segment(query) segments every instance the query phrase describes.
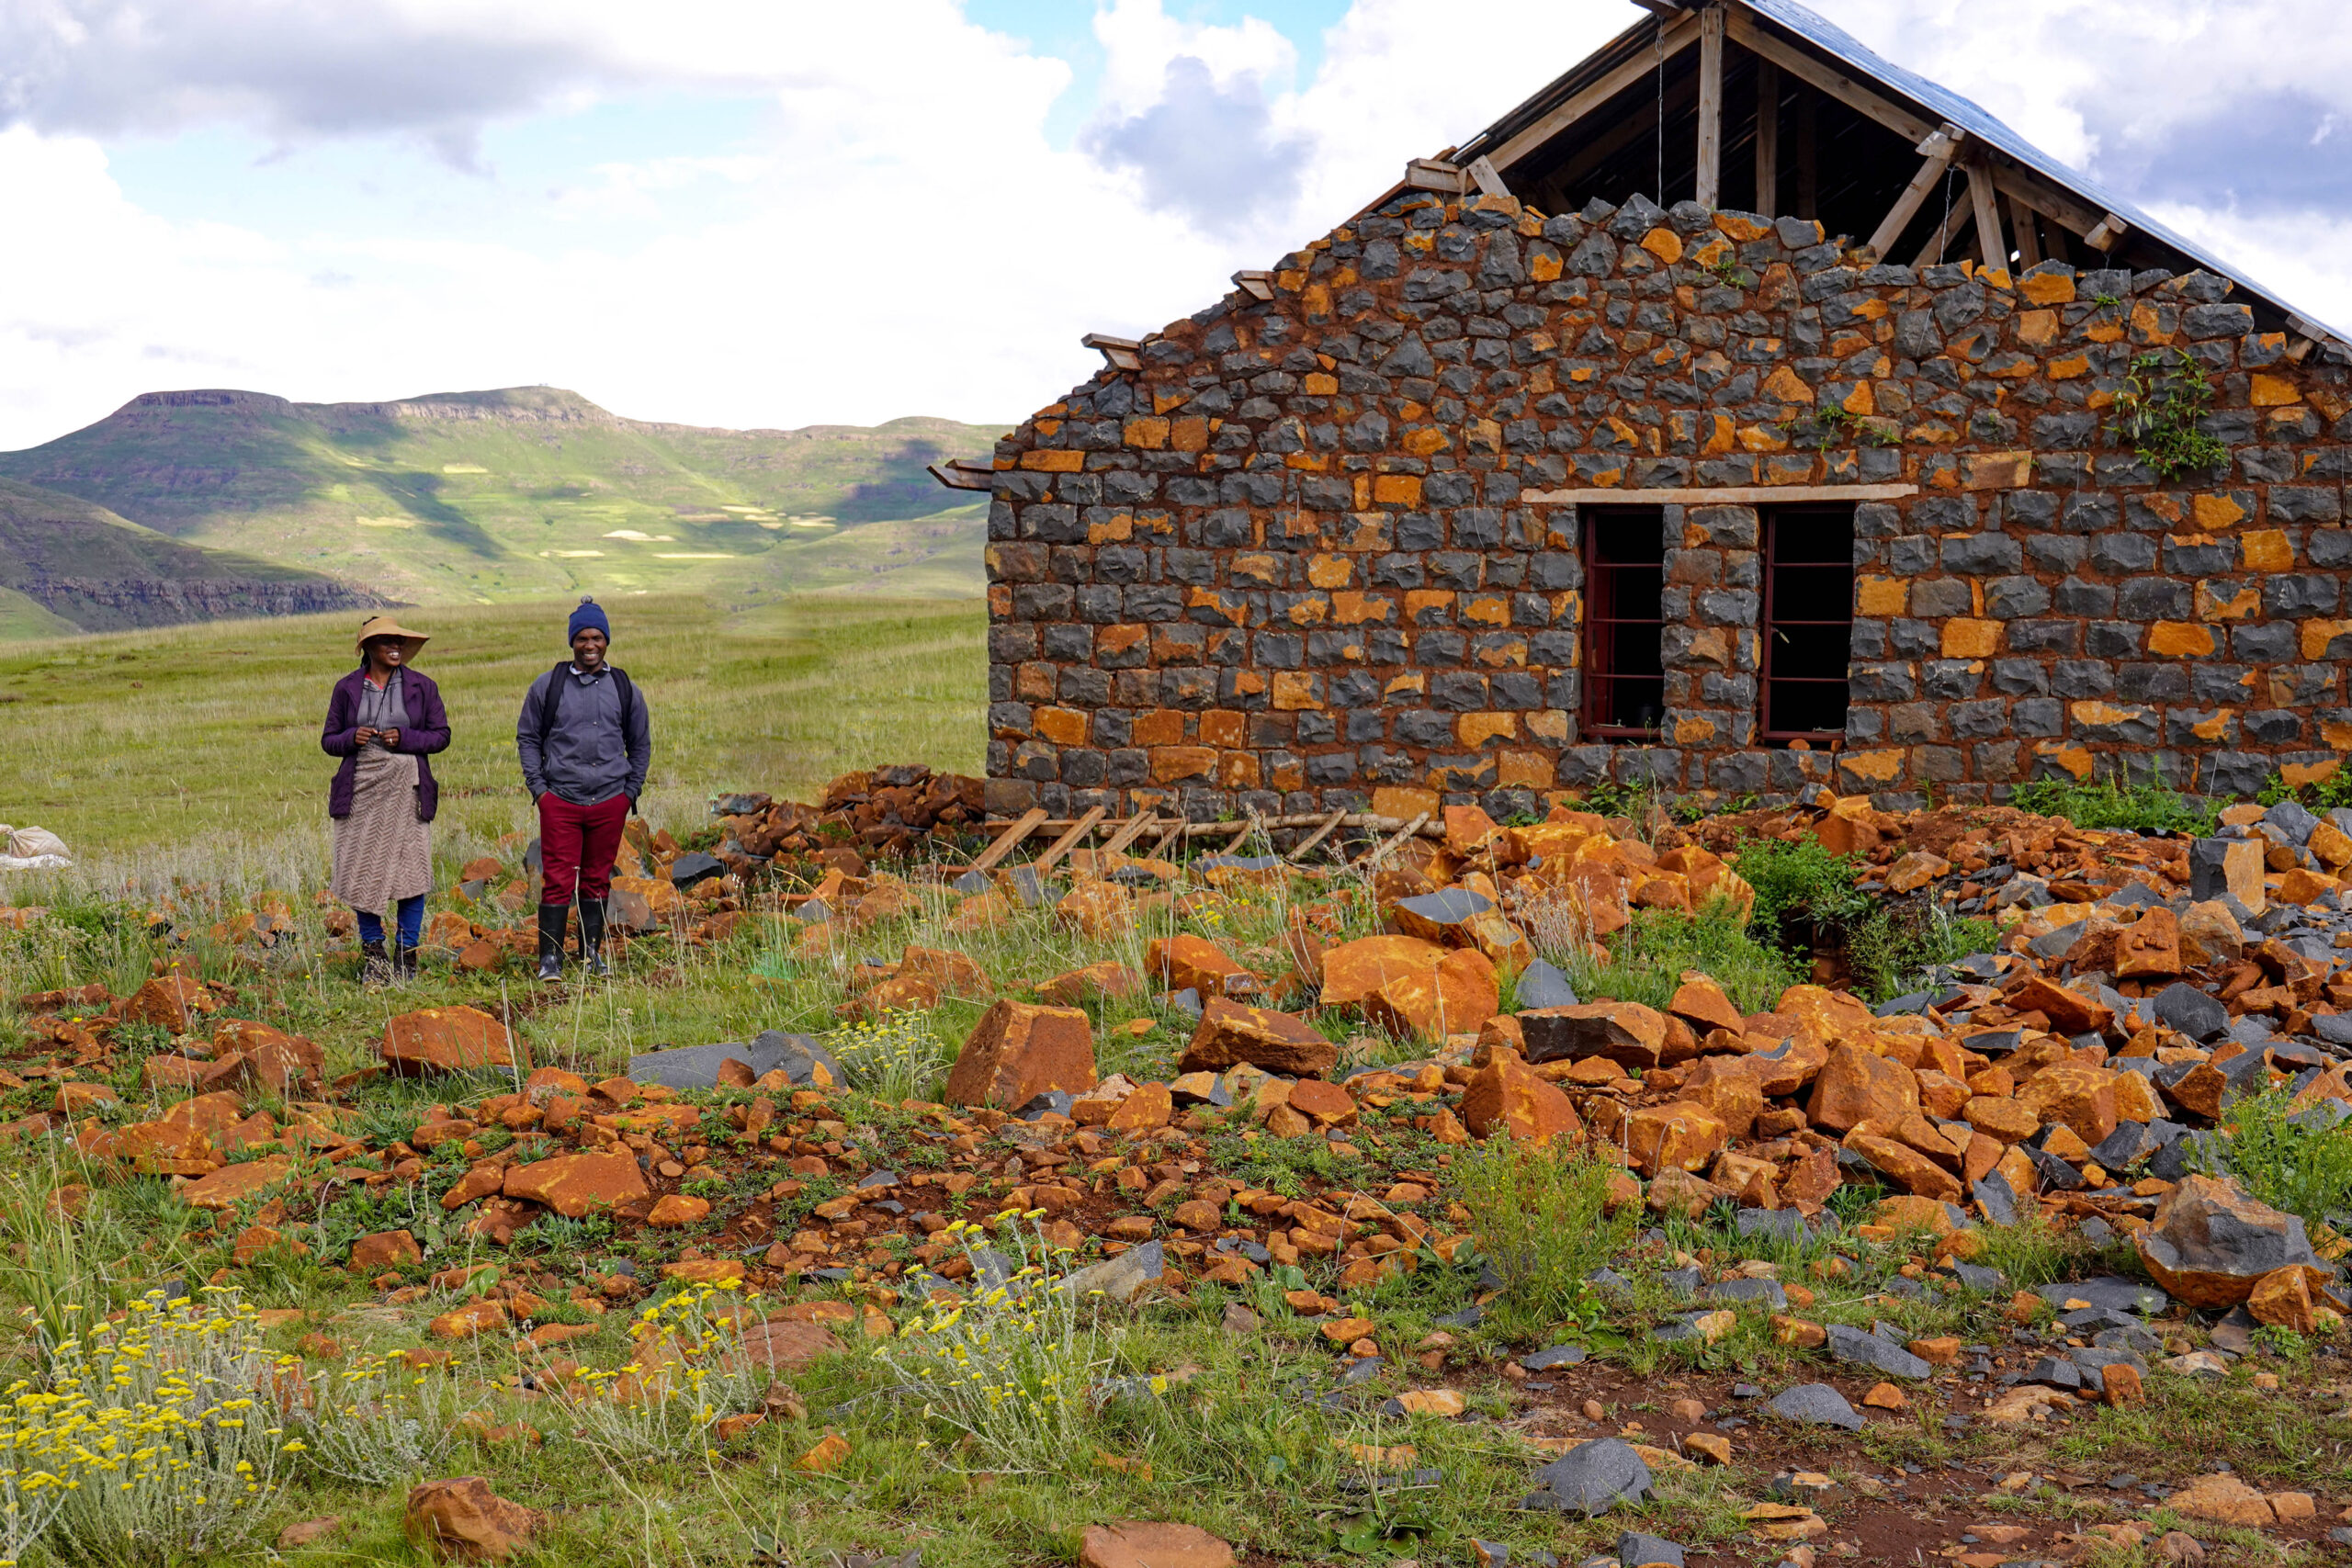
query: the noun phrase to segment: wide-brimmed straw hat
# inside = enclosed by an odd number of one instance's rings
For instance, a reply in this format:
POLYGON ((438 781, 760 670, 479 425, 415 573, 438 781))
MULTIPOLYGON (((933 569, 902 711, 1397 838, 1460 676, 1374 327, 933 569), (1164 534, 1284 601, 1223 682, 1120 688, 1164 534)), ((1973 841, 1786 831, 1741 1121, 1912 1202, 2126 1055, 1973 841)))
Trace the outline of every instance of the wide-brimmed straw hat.
POLYGON ((403 628, 390 615, 377 615, 364 622, 358 632, 355 651, 364 657, 366 645, 369 640, 379 637, 398 638, 403 645, 406 656, 412 659, 422 646, 429 640, 429 636, 403 628))

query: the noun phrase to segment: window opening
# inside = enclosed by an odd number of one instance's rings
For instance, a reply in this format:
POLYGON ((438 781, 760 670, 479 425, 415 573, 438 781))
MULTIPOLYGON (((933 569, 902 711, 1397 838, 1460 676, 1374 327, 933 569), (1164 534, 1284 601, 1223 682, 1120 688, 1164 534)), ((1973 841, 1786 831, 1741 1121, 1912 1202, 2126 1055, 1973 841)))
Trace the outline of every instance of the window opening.
POLYGON ((1664 520, 1661 509, 1587 511, 1584 525, 1586 586, 1584 656, 1585 733, 1598 739, 1656 739, 1662 727, 1664 709, 1662 592, 1664 584, 1664 520))
POLYGON ((1780 509, 1767 522, 1763 621, 1763 738, 1768 744, 1836 739, 1844 734, 1848 704, 1853 591, 1853 518, 1850 507, 1780 509))

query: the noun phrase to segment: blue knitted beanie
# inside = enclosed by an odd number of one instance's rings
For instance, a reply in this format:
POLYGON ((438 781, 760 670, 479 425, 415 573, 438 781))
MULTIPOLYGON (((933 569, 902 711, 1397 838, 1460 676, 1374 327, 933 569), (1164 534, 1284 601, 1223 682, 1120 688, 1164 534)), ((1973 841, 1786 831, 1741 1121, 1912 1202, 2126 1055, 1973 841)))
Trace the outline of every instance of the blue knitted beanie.
POLYGON ((567 635, 568 643, 583 630, 592 628, 603 633, 609 643, 611 637, 611 629, 605 610, 591 598, 584 597, 570 617, 567 635))

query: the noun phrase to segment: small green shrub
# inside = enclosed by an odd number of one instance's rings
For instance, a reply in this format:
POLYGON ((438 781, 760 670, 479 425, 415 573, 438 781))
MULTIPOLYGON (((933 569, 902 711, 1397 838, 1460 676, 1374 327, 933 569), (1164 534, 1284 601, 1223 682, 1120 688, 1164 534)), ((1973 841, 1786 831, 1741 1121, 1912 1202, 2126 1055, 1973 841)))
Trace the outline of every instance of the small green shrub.
POLYGON ((2228 449, 2199 426, 2211 406, 2214 389, 2197 360, 2178 349, 2159 349, 2132 358, 2122 389, 2117 393, 2109 434, 2130 445, 2137 457, 2166 483, 2184 473, 2213 471, 2228 463, 2228 449))
POLYGON ((2259 804, 2269 806, 2291 799, 2298 800, 2320 812, 2352 805, 2352 769, 2339 767, 2337 771, 2316 784, 2299 786, 2288 784, 2280 773, 2273 772, 2256 798, 2259 804))
POLYGON ((2120 785, 2111 776, 2091 784, 2068 779, 2034 781, 2013 788, 2007 804, 2020 810, 2065 818, 2078 828, 2117 829, 2150 833, 2172 830, 2205 835, 2214 831, 2217 817, 2211 806, 2185 797, 2157 780, 2120 785))
MULTIPOLYGON (((953 1221, 945 1233, 962 1245, 973 1267, 965 1302, 933 1307, 873 1352, 924 1421, 968 1444, 973 1457, 993 1472, 1057 1473, 1083 1469, 1092 1462, 1091 1420, 1098 1382, 1115 1366, 1121 1332, 1102 1321, 1096 1299, 1081 1299, 1050 1263, 1054 1251, 1031 1223, 1006 1220, 996 1238, 1020 1256, 1010 1258, 990 1247, 988 1231, 973 1222, 953 1221), (991 1283, 991 1265, 1004 1276, 991 1283)), ((1163 1394, 1167 1384, 1159 1379, 1150 1392, 1163 1394)))
POLYGON ((1632 1215, 1607 1216, 1604 1210, 1612 1166, 1544 1146, 1499 1138, 1475 1146, 1457 1156, 1452 1168, 1471 1217, 1470 1230, 1481 1252, 1500 1276, 1514 1315, 1532 1330, 1577 1314, 1590 1294, 1585 1279, 1627 1244, 1634 1228, 1632 1215))
POLYGON ((823 1041, 851 1074, 856 1087, 880 1100, 893 1103, 910 1099, 932 1099, 944 1076, 944 1046, 923 1013, 890 1010, 877 1020, 860 1021, 828 1032, 823 1041))
POLYGON ((2283 1088, 2244 1099, 2225 1110, 2222 1125, 2223 1137, 2219 1165, 2208 1174, 2234 1175, 2254 1197, 2275 1208, 2342 1229, 2351 1224, 2345 1217, 2352 1209, 2352 1134, 2339 1128, 2312 1131, 2291 1122, 2291 1093, 2283 1088))
POLYGON ((1744 1012, 1769 1011, 1783 990, 1802 978, 1796 965, 1781 952, 1756 939, 1734 910, 1719 903, 1697 917, 1668 911, 1635 910, 1632 925, 1611 939, 1608 961, 1599 961, 1580 945, 1547 954, 1569 976, 1580 997, 1589 999, 1606 998, 1638 1002, 1662 1010, 1673 996, 1684 970, 1701 970, 1714 979, 1744 1012))
POLYGON ((1879 908, 1847 931, 1845 952, 1857 992, 1877 1004, 1913 990, 1929 966, 1955 962, 1972 953, 1995 951, 2000 935, 1996 922, 1983 919, 1955 919, 1938 905, 1909 905, 1895 908, 1879 908))
POLYGON ((1833 854, 1817 838, 1808 836, 1793 842, 1765 839, 1741 847, 1733 858, 1736 870, 1757 892, 1750 923, 1776 940, 1788 927, 1800 922, 1841 928, 1871 912, 1872 898, 1856 886, 1865 867, 1860 856, 1833 854))

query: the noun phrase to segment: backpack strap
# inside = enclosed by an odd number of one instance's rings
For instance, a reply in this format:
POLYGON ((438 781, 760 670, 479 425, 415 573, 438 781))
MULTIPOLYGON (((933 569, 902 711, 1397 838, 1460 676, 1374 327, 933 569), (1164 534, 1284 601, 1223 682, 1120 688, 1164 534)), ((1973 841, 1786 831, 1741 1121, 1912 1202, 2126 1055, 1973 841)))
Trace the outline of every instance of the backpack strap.
MULTIPOLYGON (((539 740, 543 752, 556 725, 561 693, 567 683, 564 678, 571 671, 571 663, 566 661, 556 665, 550 673, 539 726, 539 740)), ((607 666, 607 671, 615 680, 619 705, 619 720, 625 750, 636 703, 633 686, 625 671, 618 667, 607 666)))
POLYGON ((548 739, 556 724, 564 682, 563 678, 570 667, 569 660, 555 666, 550 672, 543 702, 538 731, 538 738, 543 756, 548 739))

